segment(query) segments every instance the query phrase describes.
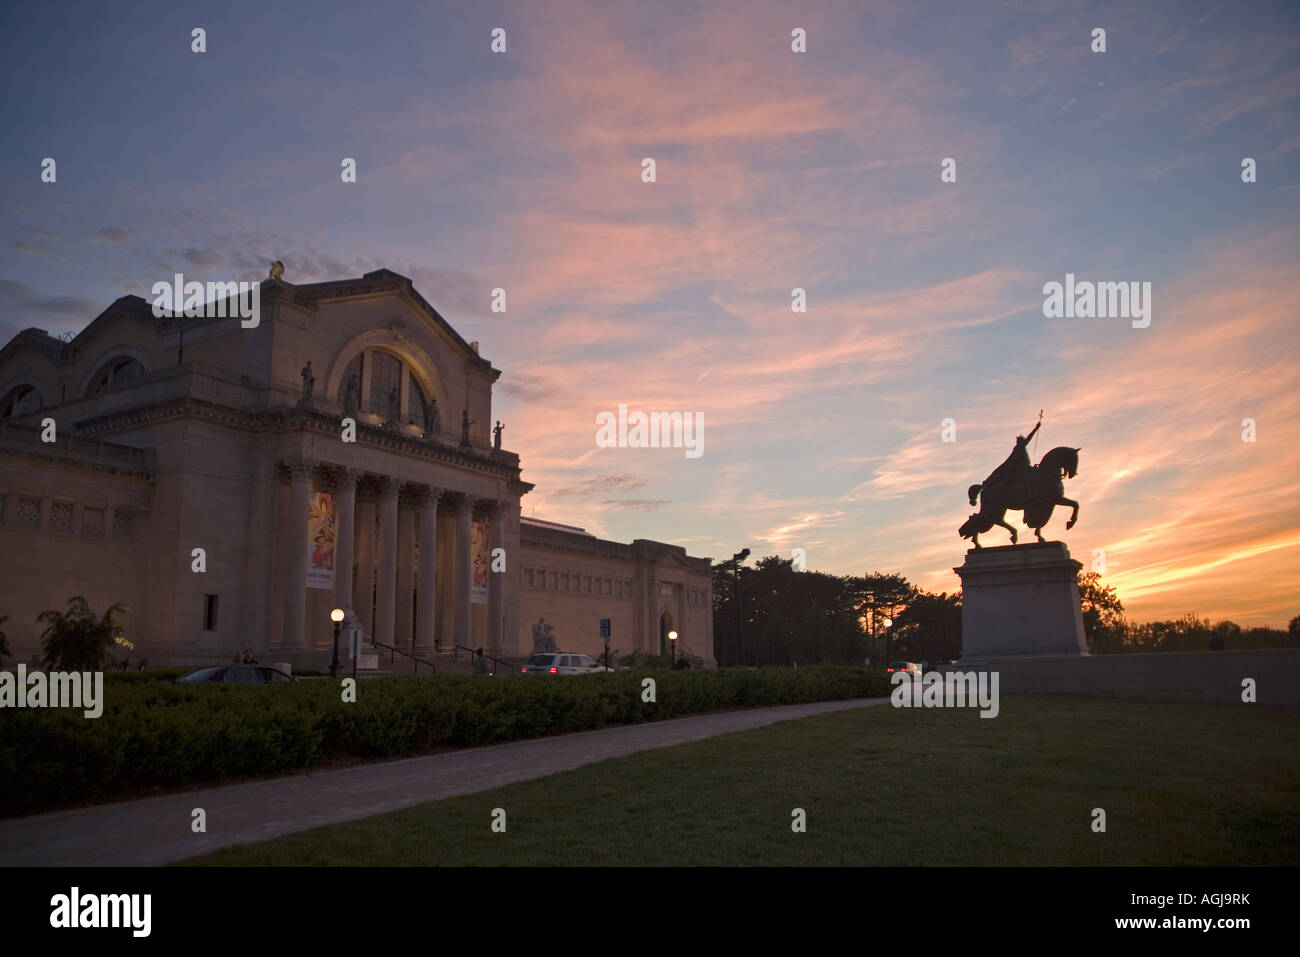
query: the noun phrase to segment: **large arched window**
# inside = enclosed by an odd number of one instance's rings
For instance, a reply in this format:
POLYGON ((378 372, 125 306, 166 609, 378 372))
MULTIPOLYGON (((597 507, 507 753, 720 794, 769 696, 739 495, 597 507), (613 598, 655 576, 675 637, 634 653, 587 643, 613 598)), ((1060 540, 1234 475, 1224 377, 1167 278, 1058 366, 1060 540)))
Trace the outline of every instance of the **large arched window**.
POLYGON ((346 409, 354 411, 360 407, 361 391, 361 386, 363 379, 364 354, 359 354, 350 361, 343 374, 339 387, 337 398, 339 405, 346 409))
POLYGON ((128 381, 144 374, 144 368, 139 361, 128 356, 119 356, 104 364, 92 380, 86 392, 85 398, 91 398, 115 388, 128 381))
POLYGON ((407 422, 417 425, 422 431, 427 430, 426 413, 427 400, 419 384, 414 376, 409 376, 408 381, 407 422))
POLYGON ((368 349, 352 358, 344 370, 338 384, 336 400, 342 408, 369 412, 389 420, 394 398, 397 402, 397 420, 403 424, 414 425, 424 432, 432 431, 435 423, 430 422, 430 409, 433 398, 422 385, 412 366, 403 359, 382 349, 368 349))
POLYGON ((0 420, 19 418, 39 410, 42 405, 41 396, 38 390, 33 386, 20 384, 9 390, 0 400, 0 420))
POLYGON ((386 352, 374 351, 367 355, 371 363, 370 377, 371 385, 369 398, 370 410, 387 417, 389 412, 390 399, 394 390, 398 389, 401 377, 401 362, 394 356, 386 352))

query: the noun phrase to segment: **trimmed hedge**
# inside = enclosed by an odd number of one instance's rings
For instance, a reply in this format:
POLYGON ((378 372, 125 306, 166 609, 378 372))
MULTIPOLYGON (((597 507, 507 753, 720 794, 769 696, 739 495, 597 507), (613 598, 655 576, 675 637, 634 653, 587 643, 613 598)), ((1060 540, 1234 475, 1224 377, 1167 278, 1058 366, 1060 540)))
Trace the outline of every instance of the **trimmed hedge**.
POLYGON ((356 703, 343 704, 338 681, 314 680, 278 686, 177 685, 159 681, 110 681, 105 684, 103 716, 88 720, 76 709, 28 709, 0 711, 0 815, 23 814, 63 802, 98 799, 151 788, 172 788, 229 777, 274 774, 309 767, 339 756, 394 757, 442 746, 470 747, 615 725, 670 719, 712 710, 885 696, 891 691, 886 673, 853 668, 806 667, 797 669, 631 672, 564 678, 486 678, 479 676, 375 678, 358 682, 356 703), (642 702, 642 678, 652 676, 657 683, 655 704, 642 702))

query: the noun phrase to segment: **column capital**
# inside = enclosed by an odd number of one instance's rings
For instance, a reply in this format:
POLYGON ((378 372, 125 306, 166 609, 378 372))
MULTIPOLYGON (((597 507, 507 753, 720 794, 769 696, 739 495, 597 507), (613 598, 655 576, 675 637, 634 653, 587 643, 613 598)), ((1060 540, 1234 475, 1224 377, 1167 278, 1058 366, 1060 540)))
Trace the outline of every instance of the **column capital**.
POLYGON ((326 466, 322 471, 322 475, 319 481, 324 488, 337 493, 342 492, 355 492, 359 480, 364 473, 360 471, 340 466, 326 466))
POLYGON ((455 507, 457 512, 468 512, 472 515, 473 510, 480 498, 465 492, 455 493, 456 497, 455 507))
POLYGON ((401 480, 391 476, 380 476, 376 481, 376 485, 383 499, 396 499, 405 483, 401 480))
POLYGON ((315 468, 315 463, 308 460, 298 460, 285 463, 284 467, 290 478, 291 482, 297 483, 302 482, 310 482, 315 468))
POLYGON ((507 514, 511 504, 509 500, 493 499, 479 499, 479 505, 490 518, 495 521, 504 519, 507 514))
POLYGON ((436 511, 440 499, 447 494, 444 490, 436 486, 426 485, 424 486, 413 486, 412 499, 416 506, 422 508, 431 507, 436 511))

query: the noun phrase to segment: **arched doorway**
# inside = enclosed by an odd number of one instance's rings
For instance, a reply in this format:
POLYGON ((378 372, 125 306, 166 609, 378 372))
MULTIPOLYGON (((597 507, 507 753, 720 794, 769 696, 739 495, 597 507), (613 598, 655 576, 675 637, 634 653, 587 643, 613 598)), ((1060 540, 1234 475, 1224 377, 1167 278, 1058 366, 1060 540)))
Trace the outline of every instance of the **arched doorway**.
POLYGON ((660 619, 659 638, 660 642, 659 647, 659 654, 662 656, 668 656, 671 652, 669 645, 668 633, 673 630, 673 621, 671 613, 667 610, 663 610, 660 619))

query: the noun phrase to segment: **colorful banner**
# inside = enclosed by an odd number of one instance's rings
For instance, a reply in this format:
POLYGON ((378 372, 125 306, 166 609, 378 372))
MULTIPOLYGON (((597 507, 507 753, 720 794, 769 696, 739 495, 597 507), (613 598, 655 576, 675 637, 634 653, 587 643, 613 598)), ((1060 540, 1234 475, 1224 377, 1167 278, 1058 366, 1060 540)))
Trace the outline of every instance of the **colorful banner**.
POLYGON ((307 587, 314 589, 332 589, 334 585, 334 559, 336 520, 335 497, 330 493, 313 492, 309 498, 307 587))
POLYGON ((471 552, 473 564, 473 572, 471 592, 471 603, 476 604, 488 604, 488 584, 490 571, 491 551, 489 533, 489 524, 485 522, 473 522, 471 528, 471 552))

